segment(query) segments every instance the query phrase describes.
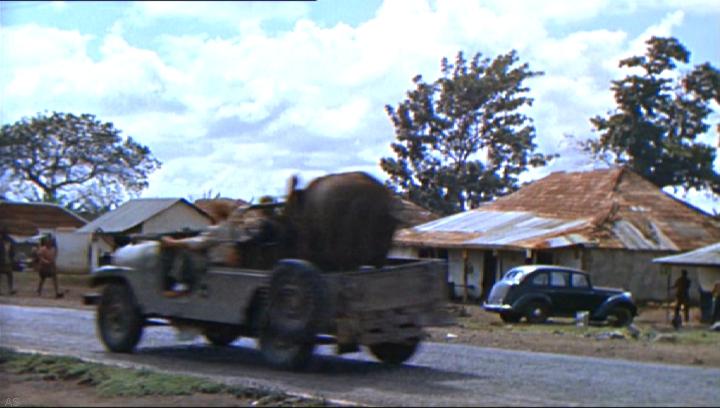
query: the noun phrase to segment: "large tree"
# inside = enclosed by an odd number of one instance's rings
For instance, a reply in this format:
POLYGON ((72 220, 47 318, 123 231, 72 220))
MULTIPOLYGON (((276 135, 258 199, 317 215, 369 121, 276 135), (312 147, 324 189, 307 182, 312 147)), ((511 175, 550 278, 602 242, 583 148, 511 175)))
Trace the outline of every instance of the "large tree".
POLYGON ((90 114, 77 115, 53 112, 52 114, 40 114, 30 119, 24 118, 13 124, 2 125, 0 141, 0 177, 6 184, 4 194, 31 201, 53 202, 78 211, 95 212, 112 208, 130 196, 136 195, 148 185, 147 176, 160 166, 160 162, 155 159, 148 148, 136 142, 130 137, 124 138, 112 123, 103 123, 90 114))
POLYGON ((621 60, 619 66, 633 69, 634 73, 611 83, 618 107, 603 117, 597 116, 590 120, 600 135, 598 140, 589 142, 585 147, 597 157, 619 164, 628 166, 661 188, 668 186, 711 190, 720 194, 720 175, 712 169, 718 148, 701 142, 696 139, 710 129, 711 102, 720 103, 720 72, 708 63, 696 66, 690 72, 679 73, 676 62, 689 63, 690 52, 675 38, 652 37, 647 43, 647 50, 645 56, 636 56, 621 60))
POLYGON ((522 113, 522 109, 532 104, 532 99, 527 96, 528 89, 523 84, 524 80, 543 74, 529 70, 528 64, 519 64, 515 50, 490 60, 478 53, 468 62, 460 51, 452 64, 444 57, 441 62, 441 77, 429 84, 419 75, 413 79, 416 88, 407 93, 407 98, 394 108, 388 105, 386 109, 394 127, 397 141, 391 145, 396 157, 381 158, 381 167, 390 176, 387 184, 415 203, 445 214, 462 211, 516 190, 518 186, 518 176, 530 166, 544 165, 549 157, 535 153, 535 130, 531 119, 522 113))

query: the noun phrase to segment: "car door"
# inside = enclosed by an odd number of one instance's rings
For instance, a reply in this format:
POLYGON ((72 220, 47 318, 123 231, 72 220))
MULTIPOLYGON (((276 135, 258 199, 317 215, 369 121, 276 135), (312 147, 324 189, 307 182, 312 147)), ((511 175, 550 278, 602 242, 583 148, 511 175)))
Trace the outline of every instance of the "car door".
POLYGON ((565 315, 572 314, 574 309, 576 300, 572 289, 570 285, 570 272, 559 270, 551 270, 549 273, 550 280, 548 290, 548 295, 550 296, 553 306, 553 312, 557 315, 565 315))
POLYGON ((586 274, 577 272, 571 272, 569 301, 572 307, 568 308, 568 312, 573 314, 578 311, 592 311, 595 309, 597 301, 592 289, 588 276, 586 274))

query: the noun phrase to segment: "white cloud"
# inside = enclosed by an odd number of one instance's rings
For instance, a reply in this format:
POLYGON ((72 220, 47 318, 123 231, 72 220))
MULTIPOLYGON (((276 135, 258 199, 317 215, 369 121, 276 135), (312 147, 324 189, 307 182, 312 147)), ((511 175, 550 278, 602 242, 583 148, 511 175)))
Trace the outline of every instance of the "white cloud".
POLYGON ((229 2, 223 1, 219 2, 181 1, 172 2, 160 1, 140 1, 133 2, 127 13, 127 19, 129 24, 149 25, 158 20, 182 20, 189 21, 191 25, 196 21, 211 24, 222 24, 243 29, 257 29, 262 22, 271 20, 288 21, 294 21, 307 15, 309 5, 302 3, 287 3, 280 6, 271 2, 229 2))
POLYGON ((353 27, 343 24, 325 28, 308 19, 310 3, 272 3, 138 2, 106 33, 91 35, 33 25, 2 27, 2 85, 4 123, 46 109, 95 113, 148 146, 165 162, 163 168, 151 177, 151 187, 144 195, 197 195, 209 190, 249 198, 253 195, 278 194, 291 172, 299 172, 308 178, 332 171, 361 168, 382 178, 377 162, 388 153, 394 134, 383 107, 403 99, 414 75, 421 74, 430 82, 439 76, 439 61, 444 56, 452 60, 460 49, 470 58, 477 51, 490 58, 514 48, 531 69, 544 71, 547 75, 527 81, 536 104, 527 112, 535 119, 539 144, 545 152, 559 152, 566 156, 552 167, 558 170, 586 165, 587 159, 564 140, 565 133, 584 139, 592 136, 588 118, 604 113, 614 105, 609 89, 610 81, 623 75, 617 65, 620 58, 644 53, 648 35, 670 35, 685 24, 689 14, 702 9, 718 10, 714 3, 697 0, 689 3, 597 0, 582 1, 536 0, 505 2, 396 0, 384 2, 372 18, 353 27), (630 40, 626 31, 598 29, 555 35, 552 26, 644 10, 664 10, 666 17, 630 40), (159 33, 148 44, 129 39, 134 29, 198 22, 231 28, 226 35, 159 33), (93 59, 88 56, 88 43, 98 39, 101 53, 93 59), (281 23, 271 32, 265 31, 268 23, 281 23))

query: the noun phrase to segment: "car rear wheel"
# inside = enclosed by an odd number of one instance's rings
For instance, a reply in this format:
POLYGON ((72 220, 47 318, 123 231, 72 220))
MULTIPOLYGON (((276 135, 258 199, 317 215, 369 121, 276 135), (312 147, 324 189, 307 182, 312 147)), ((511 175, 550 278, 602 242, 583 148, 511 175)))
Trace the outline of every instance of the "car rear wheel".
POLYGON ((416 351, 420 341, 416 338, 413 338, 401 343, 381 343, 370 345, 369 348, 372 354, 379 360, 388 364, 401 364, 408 360, 416 351))
POLYGON ((508 323, 515 323, 519 322, 522 316, 520 314, 512 312, 502 312, 501 311, 500 316, 503 322, 508 323))
POLYGON ((608 324, 614 327, 620 327, 627 326, 631 324, 633 320, 633 313, 628 307, 624 306, 616 306, 608 312, 607 320, 608 324))
POLYGON ((125 283, 110 283, 103 290, 97 312, 97 327, 101 339, 108 350, 115 352, 127 353, 132 351, 141 339, 144 321, 130 288, 125 283))
POLYGON ((549 307, 543 302, 536 301, 532 302, 527 306, 525 316, 529 324, 530 323, 537 324, 546 322, 549 314, 549 307))

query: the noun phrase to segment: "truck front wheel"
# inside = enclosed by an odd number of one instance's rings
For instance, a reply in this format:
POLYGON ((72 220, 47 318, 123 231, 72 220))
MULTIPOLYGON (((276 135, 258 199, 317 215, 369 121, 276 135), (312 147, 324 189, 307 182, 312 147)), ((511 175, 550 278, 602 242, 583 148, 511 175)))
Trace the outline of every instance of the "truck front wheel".
POLYGON ((373 344, 369 346, 371 353, 379 360, 388 364, 401 364, 408 360, 416 351, 419 344, 419 339, 413 338, 401 343, 389 343, 391 342, 373 344))
POLYGON ((97 312, 97 328, 104 344, 109 351, 125 353, 132 352, 141 338, 144 321, 130 288, 125 283, 110 283, 103 290, 97 312))

